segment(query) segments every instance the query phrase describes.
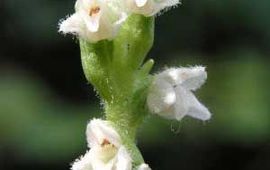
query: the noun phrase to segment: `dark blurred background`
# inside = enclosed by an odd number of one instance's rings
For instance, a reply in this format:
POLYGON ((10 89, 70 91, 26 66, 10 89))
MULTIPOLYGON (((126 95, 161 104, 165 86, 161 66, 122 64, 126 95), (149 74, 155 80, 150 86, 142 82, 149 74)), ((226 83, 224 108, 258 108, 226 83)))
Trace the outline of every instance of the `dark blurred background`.
MULTIPOLYGON (((226 170, 230 169, 245 170, 270 170, 270 92, 269 88, 270 80, 269 72, 270 36, 270 0, 183 0, 183 5, 164 14, 157 18, 155 44, 149 56, 156 61, 155 71, 171 66, 206 65, 209 77, 207 82, 196 94, 201 101, 213 112, 213 118, 207 122, 202 122, 187 117, 182 122, 167 121, 155 116, 149 117, 139 131, 138 144, 145 158, 146 162, 150 164, 153 170, 226 170)), ((81 66, 78 42, 70 36, 63 36, 57 33, 58 21, 73 12, 74 0, 0 0, 0 7, 1 24, 0 29, 0 165, 0 170, 35 169, 43 170, 56 169, 60 170, 69 169, 69 163, 86 151, 86 143, 84 133, 85 127, 89 118, 102 116, 101 107, 95 93, 84 77, 81 66)))

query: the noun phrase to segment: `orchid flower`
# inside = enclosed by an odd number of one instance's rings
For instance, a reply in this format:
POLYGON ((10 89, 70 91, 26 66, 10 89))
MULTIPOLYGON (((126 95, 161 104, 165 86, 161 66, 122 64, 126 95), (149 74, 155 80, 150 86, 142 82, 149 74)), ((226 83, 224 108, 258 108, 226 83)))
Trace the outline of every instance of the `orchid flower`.
POLYGON ((110 124, 110 122, 98 119, 93 119, 87 126, 86 134, 88 143, 90 150, 82 157, 74 162, 71 169, 74 170, 132 170, 132 161, 130 155, 125 147, 122 145, 121 140, 119 135, 116 131, 110 124))
POLYGON ((90 42, 95 42, 106 39, 112 40, 116 36, 119 29, 121 25, 127 18, 127 14, 123 10, 122 4, 117 0, 77 0, 75 7, 76 12, 65 20, 61 22, 59 28, 59 32, 66 34, 74 34, 90 42))
POLYGON ((180 120, 187 115, 197 119, 206 120, 210 119, 211 115, 207 108, 198 101, 192 92, 199 88, 205 81, 207 77, 207 74, 204 67, 194 67, 192 68, 174 68, 168 69, 160 73, 155 76, 147 98, 147 102, 149 110, 154 114, 157 114, 165 118, 169 119, 173 119, 180 120))

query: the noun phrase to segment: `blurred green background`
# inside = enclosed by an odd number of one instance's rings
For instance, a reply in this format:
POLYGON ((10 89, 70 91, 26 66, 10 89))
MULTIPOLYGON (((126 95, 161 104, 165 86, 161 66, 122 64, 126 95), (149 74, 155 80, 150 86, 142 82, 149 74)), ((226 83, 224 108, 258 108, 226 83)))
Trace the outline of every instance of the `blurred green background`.
MULTIPOLYGON (((150 164, 153 170, 226 170, 230 169, 245 170, 270 170, 270 94, 269 87, 270 83, 269 68, 270 60, 270 0, 182 0, 183 5, 164 14, 157 18, 155 44, 149 56, 156 60, 155 72, 170 66, 206 65, 209 77, 207 82, 196 94, 201 101, 208 106, 214 117, 208 122, 203 122, 188 118, 180 122, 168 121, 155 116, 149 117, 139 131, 138 138, 138 145, 144 155, 146 162, 150 164)), ((73 12, 74 0, 0 0, 0 7, 1 24, 0 31, 0 170, 37 169, 43 170, 52 169, 64 170, 69 168, 71 162, 86 151, 86 144, 84 132, 88 119, 102 116, 99 102, 92 88, 85 79, 81 67, 78 44, 75 39, 70 36, 62 36, 57 33, 58 21, 73 12)))

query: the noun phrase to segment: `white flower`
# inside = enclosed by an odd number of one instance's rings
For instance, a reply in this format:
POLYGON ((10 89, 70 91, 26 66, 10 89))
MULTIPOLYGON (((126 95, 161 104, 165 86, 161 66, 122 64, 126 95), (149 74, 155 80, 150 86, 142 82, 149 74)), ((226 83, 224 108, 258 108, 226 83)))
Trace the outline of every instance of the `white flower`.
POLYGON ((179 0, 125 0, 126 7, 133 13, 141 14, 147 16, 152 16, 160 12, 160 11, 165 9, 176 5, 179 4, 179 0))
POLYGON ((165 118, 169 119, 173 119, 180 120, 186 115, 190 116, 197 119, 206 120, 210 119, 211 115, 207 108, 198 101, 192 92, 199 88, 205 81, 207 77, 207 74, 204 67, 198 67, 186 68, 174 68, 168 69, 155 76, 147 98, 147 104, 149 109, 152 113, 157 114, 165 118))
POLYGON ((148 166, 149 165, 144 163, 140 165, 137 170, 150 170, 152 169, 148 166))
POLYGON ((108 121, 104 121, 99 119, 94 119, 88 124, 86 132, 87 137, 88 145, 91 149, 82 157, 74 162, 71 169, 74 170, 131 170, 132 166, 131 162, 132 162, 130 155, 125 147, 122 145, 121 140, 119 135, 111 125, 108 121))
POLYGON ((82 38, 90 42, 96 42, 100 40, 109 39, 109 40, 113 39, 116 35, 121 25, 127 18, 127 14, 123 10, 122 3, 117 0, 77 0, 75 7, 76 8, 76 12, 68 18, 60 23, 59 31, 65 34, 69 33, 77 35, 82 38))

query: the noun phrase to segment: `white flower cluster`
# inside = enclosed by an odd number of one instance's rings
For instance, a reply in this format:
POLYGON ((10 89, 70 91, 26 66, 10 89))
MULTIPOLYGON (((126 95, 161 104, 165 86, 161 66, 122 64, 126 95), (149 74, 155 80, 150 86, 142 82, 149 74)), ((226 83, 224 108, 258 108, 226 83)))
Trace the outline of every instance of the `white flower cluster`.
POLYGON ((62 21, 59 26, 59 32, 62 32, 64 34, 74 34, 90 42, 94 43, 101 40, 107 39, 112 40, 117 34, 119 29, 129 15, 133 13, 140 14, 147 16, 152 16, 158 13, 162 10, 169 7, 177 5, 179 2, 179 0, 77 0, 75 6, 76 12, 65 20, 62 21))
POLYGON ((147 98, 147 104, 149 109, 153 114, 157 114, 165 118, 169 119, 173 119, 180 120, 187 115, 197 119, 206 120, 210 119, 211 115, 207 108, 198 101, 192 92, 198 89, 205 81, 207 77, 207 74, 204 67, 198 67, 186 68, 171 68, 164 71, 160 73, 155 76, 147 98))
MULTIPOLYGON (((90 149, 85 155, 75 161, 72 165, 71 170, 132 170, 132 160, 130 155, 128 151, 122 143, 121 139, 119 135, 116 131, 110 124, 110 122, 99 119, 94 119, 90 121, 87 127, 86 133, 88 145, 90 149)), ((143 163, 136 169, 141 170, 151 170, 147 164, 143 163)))

